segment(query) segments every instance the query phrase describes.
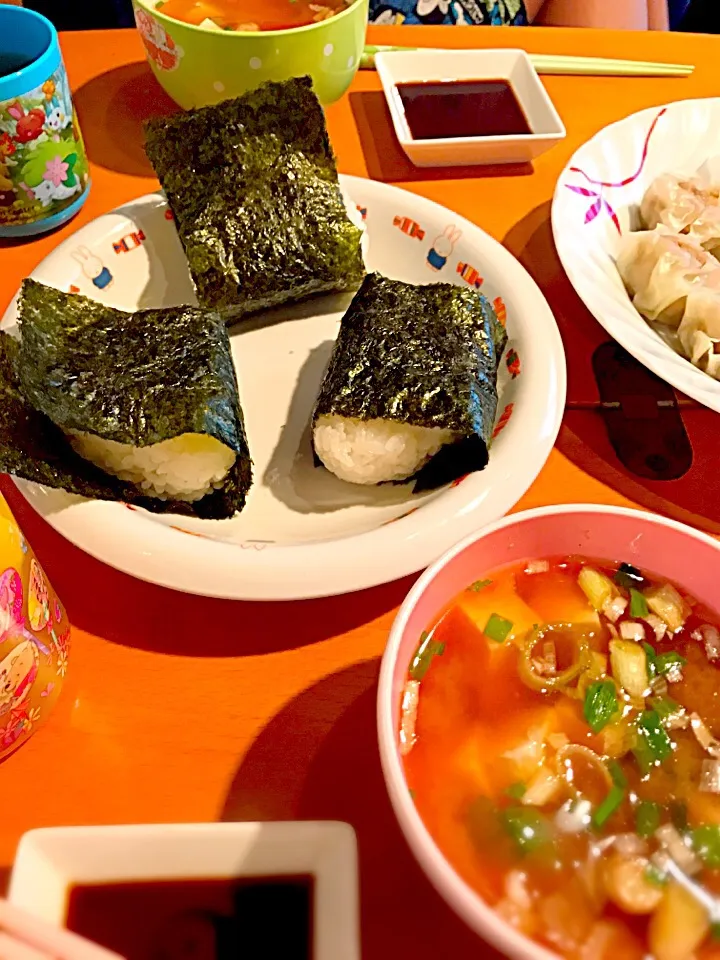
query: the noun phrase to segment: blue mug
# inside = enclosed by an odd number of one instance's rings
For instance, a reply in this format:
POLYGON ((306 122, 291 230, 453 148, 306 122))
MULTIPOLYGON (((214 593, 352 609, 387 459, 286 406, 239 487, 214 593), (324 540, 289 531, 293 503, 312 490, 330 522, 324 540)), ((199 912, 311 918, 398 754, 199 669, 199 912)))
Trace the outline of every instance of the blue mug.
POLYGON ((72 100, 55 28, 46 18, 31 10, 11 5, 0 4, 0 238, 31 236, 51 230, 63 224, 78 212, 87 198, 90 182, 87 158, 72 100))

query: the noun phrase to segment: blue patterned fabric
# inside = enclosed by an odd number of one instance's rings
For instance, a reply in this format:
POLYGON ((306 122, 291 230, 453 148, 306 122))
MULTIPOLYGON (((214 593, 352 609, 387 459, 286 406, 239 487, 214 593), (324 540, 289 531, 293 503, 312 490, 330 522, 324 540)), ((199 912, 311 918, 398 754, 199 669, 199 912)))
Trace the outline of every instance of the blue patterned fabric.
POLYGON ((668 0, 669 13, 670 19, 670 26, 671 30, 677 30, 690 5, 690 0, 668 0))
POLYGON ((479 25, 527 25, 527 19, 523 0, 370 0, 369 22, 378 24, 479 25))

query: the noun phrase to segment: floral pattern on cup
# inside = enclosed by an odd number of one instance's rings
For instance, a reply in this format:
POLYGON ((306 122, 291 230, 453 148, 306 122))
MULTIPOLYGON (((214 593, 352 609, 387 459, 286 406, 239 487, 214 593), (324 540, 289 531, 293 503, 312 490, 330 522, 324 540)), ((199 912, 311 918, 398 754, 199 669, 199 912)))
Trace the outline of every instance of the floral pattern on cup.
POLYGON ((74 202, 86 189, 89 179, 87 159, 75 113, 64 67, 60 65, 57 70, 38 87, 12 100, 0 101, 0 226, 26 224, 59 212, 74 202))
POLYGON ((71 632, 64 610, 17 525, 5 501, 0 496, 0 761, 25 742, 50 712, 60 692, 66 672, 71 632))

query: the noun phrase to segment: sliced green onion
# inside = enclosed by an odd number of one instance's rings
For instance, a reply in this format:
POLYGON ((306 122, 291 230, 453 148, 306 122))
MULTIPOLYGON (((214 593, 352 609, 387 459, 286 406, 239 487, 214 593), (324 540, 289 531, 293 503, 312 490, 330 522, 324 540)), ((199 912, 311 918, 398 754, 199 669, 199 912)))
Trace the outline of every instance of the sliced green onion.
POLYGON ((637 722, 637 729, 638 737, 633 751, 643 774, 647 774, 652 767, 668 758, 672 752, 672 743, 660 720, 658 713, 654 710, 646 710, 640 716, 637 722))
POLYGON ((636 589, 630 587, 630 613, 632 618, 643 618, 649 616, 649 610, 647 602, 644 596, 636 589))
POLYGON ((409 794, 412 800, 413 799, 414 801, 415 797, 415 792, 413 789, 409 789, 409 794))
POLYGON ((614 783, 608 794, 594 812, 592 820, 595 827, 602 828, 621 805, 625 797, 625 790, 614 783))
POLYGON ((657 803, 649 801, 641 801, 638 805, 635 812, 636 822, 636 831, 638 835, 644 839, 648 839, 653 836, 656 830, 660 827, 662 807, 657 803))
POLYGON ((710 869, 720 869, 720 825, 716 824, 706 824, 693 829, 691 834, 693 847, 699 856, 710 869))
POLYGON ((509 786, 506 791, 506 795, 515 800, 519 800, 524 796, 527 791, 527 786, 520 781, 509 786))
POLYGON ((651 704, 653 708, 658 714, 662 722, 678 715, 683 709, 679 704, 670 697, 662 696, 651 698, 651 704))
POLYGON ((715 923, 711 924, 710 931, 710 936, 712 940, 716 941, 720 941, 720 921, 715 923))
POLYGON ((503 618, 494 612, 490 617, 483 631, 486 637, 495 642, 502 643, 510 633, 513 627, 512 621, 503 618))
POLYGON ((644 578, 639 570, 630 564, 626 563, 622 563, 615 574, 614 579, 616 584, 626 589, 630 589, 637 586, 644 584, 644 578))
POLYGON ((421 636, 419 647, 411 663, 409 670, 409 675, 412 680, 421 681, 425 676, 435 656, 440 656, 444 653, 445 647, 445 643, 438 643, 432 639, 431 635, 425 632, 421 636))
POLYGON ((668 878, 666 874, 652 863, 645 868, 644 875, 646 881, 652 885, 658 887, 662 887, 666 886, 668 882, 668 878))
POLYGON ((491 585, 493 581, 490 579, 486 579, 484 580, 479 580, 472 583, 467 589, 472 592, 479 592, 484 589, 488 586, 491 585))
POLYGON ((656 655, 655 662, 655 667, 657 675, 662 676, 668 673, 674 667, 684 667, 688 661, 675 651, 671 651, 666 653, 656 655))
POLYGON ((594 733, 599 733, 611 720, 618 713, 618 703, 616 687, 612 680, 603 680, 592 683, 587 688, 584 703, 584 715, 587 722, 594 733))
POLYGON ((612 760, 607 764, 613 783, 617 786, 621 788, 627 787, 627 779, 621 766, 616 760, 612 760))
POLYGON ((501 821, 504 828, 516 844, 521 853, 529 854, 541 849, 552 842, 552 832, 548 819, 535 810, 524 807, 507 807, 501 814, 501 821))
MULTIPOLYGON (((518 664, 519 678, 531 689, 545 693, 549 691, 564 690, 575 680, 588 669, 592 661, 592 653, 587 635, 579 634, 575 639, 577 646, 577 660, 564 670, 552 676, 544 676, 537 672, 534 654, 535 648, 540 641, 552 639, 555 628, 552 624, 540 629, 536 626, 529 633, 524 640, 521 657, 518 664)), ((557 629, 559 633, 564 632, 563 626, 558 624, 557 629)))

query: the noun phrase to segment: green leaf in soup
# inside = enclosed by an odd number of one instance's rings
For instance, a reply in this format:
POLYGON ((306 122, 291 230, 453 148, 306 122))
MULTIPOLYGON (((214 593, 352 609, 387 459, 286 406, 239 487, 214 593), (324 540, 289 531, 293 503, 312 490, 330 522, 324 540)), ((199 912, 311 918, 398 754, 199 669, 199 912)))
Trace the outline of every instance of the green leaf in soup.
POLYGON ((500 819, 505 830, 514 843, 518 851, 523 855, 527 855, 542 851, 553 844, 554 836, 551 824, 547 817, 538 811, 529 807, 511 806, 501 812, 500 819))
POLYGON ((633 751, 643 774, 647 774, 653 766, 666 760, 672 754, 672 743, 656 710, 646 710, 639 717, 636 728, 637 734, 636 744, 633 751))
POLYGON ((527 791, 527 785, 521 782, 517 782, 510 785, 505 792, 508 797, 520 801, 527 791))
POLYGON ((626 794, 625 789, 614 783, 604 800, 598 806, 593 814, 592 820, 593 824, 596 828, 602 828, 619 808, 621 806, 626 794))
POLYGON ((483 632, 488 639, 498 643, 503 643, 513 629, 513 622, 493 612, 488 620, 483 632))
POLYGON ((472 583, 467 589, 471 592, 480 592, 488 586, 492 584, 492 580, 488 579, 483 580, 479 580, 472 583))
POLYGON ((594 733, 598 733, 619 713, 619 706, 616 687, 612 680, 602 680, 592 683, 587 687, 583 710, 586 721, 594 733))
POLYGON ((656 655, 655 660, 655 668, 657 675, 662 676, 666 674, 674 667, 681 667, 685 666, 687 662, 685 658, 675 651, 669 651, 669 652, 656 655))
POLYGON ((647 602, 643 594, 634 588, 630 588, 630 613, 631 617, 639 619, 649 616, 649 610, 647 602))
POLYGON ((628 783, 627 778, 620 764, 615 760, 611 760, 607 766, 614 784, 621 788, 626 788, 628 783))
POLYGON ((409 675, 412 680, 420 681, 423 680, 435 656, 442 656, 445 650, 445 644, 434 641, 431 635, 423 632, 418 649, 411 663, 409 670, 409 675))
POLYGON ((660 826, 662 813, 662 807, 657 803, 649 801, 642 801, 637 804, 635 812, 636 824, 636 831, 639 836, 644 839, 648 839, 653 836, 656 831, 660 826))
POLYGON ((693 847, 708 868, 713 869, 720 869, 720 824, 707 824, 696 827, 692 831, 691 836, 693 847))

